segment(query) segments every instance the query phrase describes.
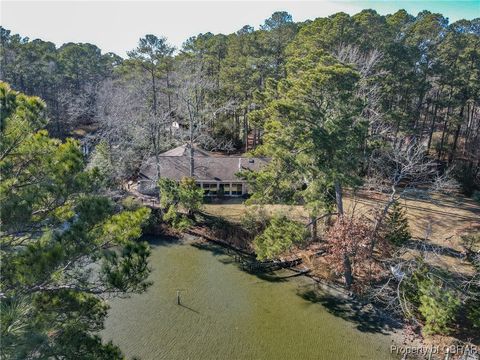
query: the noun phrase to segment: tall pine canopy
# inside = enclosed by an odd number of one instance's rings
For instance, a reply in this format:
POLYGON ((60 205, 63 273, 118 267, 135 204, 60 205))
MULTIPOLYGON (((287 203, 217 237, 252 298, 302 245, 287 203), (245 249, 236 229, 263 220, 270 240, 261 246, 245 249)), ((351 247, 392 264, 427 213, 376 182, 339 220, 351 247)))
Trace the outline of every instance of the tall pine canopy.
POLYGON ((0 83, 1 128, 0 143, 0 196, 1 218, 0 251, 2 271, 0 276, 2 359, 50 358, 63 359, 81 358, 98 359, 121 358, 121 352, 112 344, 103 344, 97 334, 102 328, 108 306, 105 302, 105 296, 144 291, 148 285, 147 278, 149 271, 147 264, 149 249, 145 243, 137 241, 141 234, 141 228, 149 216, 149 210, 142 208, 132 211, 122 211, 109 199, 101 195, 100 183, 97 170, 86 171, 82 153, 76 141, 68 139, 64 142, 51 138, 43 128, 47 124, 44 101, 11 90, 7 84, 0 83))
POLYGON ((272 160, 266 168, 254 174, 245 174, 252 179, 253 200, 266 201, 294 201, 303 200, 312 211, 312 216, 317 216, 320 209, 331 208, 331 200, 322 196, 336 185, 340 192, 341 186, 358 184, 357 172, 360 166, 360 149, 365 140, 367 127, 361 116, 361 100, 357 97, 355 92, 359 78, 358 72, 351 67, 340 63, 329 55, 319 54, 317 59, 294 59, 286 66, 291 70, 286 79, 275 86, 276 98, 264 109, 256 111, 252 116, 265 121, 264 127, 266 132, 263 141, 257 152, 271 157, 272 160))

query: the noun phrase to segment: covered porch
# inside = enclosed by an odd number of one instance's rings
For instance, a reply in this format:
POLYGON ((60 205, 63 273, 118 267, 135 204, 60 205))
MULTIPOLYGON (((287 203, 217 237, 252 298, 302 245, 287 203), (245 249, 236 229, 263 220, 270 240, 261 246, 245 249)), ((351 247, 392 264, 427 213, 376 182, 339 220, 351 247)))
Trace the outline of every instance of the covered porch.
POLYGON ((218 196, 239 197, 246 194, 246 184, 241 182, 235 181, 228 182, 222 181, 203 181, 196 181, 197 186, 204 190, 204 195, 213 197, 218 196))

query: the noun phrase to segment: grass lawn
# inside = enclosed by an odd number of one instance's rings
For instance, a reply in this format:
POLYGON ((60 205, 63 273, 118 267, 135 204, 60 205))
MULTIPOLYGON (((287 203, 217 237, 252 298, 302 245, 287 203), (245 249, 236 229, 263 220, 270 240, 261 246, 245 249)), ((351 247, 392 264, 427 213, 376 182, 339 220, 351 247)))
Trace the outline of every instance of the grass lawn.
MULTIPOLYGON (((429 200, 418 199, 401 200, 406 209, 410 227, 414 239, 421 244, 435 245, 440 249, 459 251, 463 250, 460 244, 460 235, 470 231, 480 230, 480 205, 471 200, 464 197, 439 194, 435 194, 429 200)), ((386 196, 378 192, 360 191, 354 199, 351 195, 345 198, 345 212, 350 212, 354 209, 357 214, 368 214, 373 208, 382 206, 386 196)), ((214 204, 204 204, 204 211, 213 215, 223 217, 231 221, 239 222, 249 207, 243 203, 242 199, 230 199, 214 204)), ((448 255, 441 256, 432 256, 431 261, 442 267, 447 268, 452 271, 466 273, 472 270, 461 258, 448 255)), ((270 213, 281 212, 298 221, 308 222, 308 215, 303 206, 273 205, 266 205, 264 209, 270 213)), ((411 255, 415 255, 418 251, 412 250, 411 255)), ((427 252, 426 257, 429 262, 429 256, 427 252)))

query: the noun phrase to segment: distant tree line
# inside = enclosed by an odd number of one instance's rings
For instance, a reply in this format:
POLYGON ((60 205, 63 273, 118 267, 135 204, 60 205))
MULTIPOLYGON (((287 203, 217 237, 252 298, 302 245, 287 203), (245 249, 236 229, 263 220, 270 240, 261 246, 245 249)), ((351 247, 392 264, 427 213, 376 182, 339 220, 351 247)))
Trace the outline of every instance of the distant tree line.
POLYGON ((370 135, 389 128, 388 141, 395 143, 403 139, 420 141, 425 144, 427 153, 447 165, 456 164, 456 171, 468 195, 478 188, 480 149, 479 85, 480 67, 479 44, 480 20, 461 20, 451 24, 443 15, 424 11, 413 17, 403 10, 383 17, 372 10, 365 10, 353 16, 341 13, 296 24, 287 12, 276 12, 257 30, 248 25, 230 35, 206 33, 190 37, 177 52, 162 36, 146 35, 125 59, 111 53, 103 54, 96 45, 67 43, 56 49, 54 43, 24 38, 1 27, 1 78, 15 89, 45 99, 50 119, 49 130, 55 136, 65 137, 75 130, 95 132, 95 141, 106 139, 115 162, 120 159, 124 165, 118 176, 128 175, 135 171, 139 159, 163 151, 174 143, 195 141, 212 150, 236 151, 244 149, 251 129, 263 130, 266 120, 260 110, 267 109, 278 97, 284 85, 330 57, 340 64, 357 70, 361 77, 360 99, 370 104, 362 110, 372 120, 366 131, 370 135))

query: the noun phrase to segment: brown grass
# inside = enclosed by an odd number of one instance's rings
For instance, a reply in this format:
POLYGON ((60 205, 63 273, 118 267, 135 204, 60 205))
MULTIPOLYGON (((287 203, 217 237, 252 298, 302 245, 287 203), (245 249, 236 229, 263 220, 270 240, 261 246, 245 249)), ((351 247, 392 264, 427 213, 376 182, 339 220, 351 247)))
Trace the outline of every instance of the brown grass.
MULTIPOLYGON (((406 209, 410 228, 414 239, 444 248, 448 248, 457 251, 462 251, 460 235, 480 229, 480 205, 460 195, 450 195, 436 194, 427 200, 410 198, 412 199, 401 200, 406 209)), ((345 212, 354 212, 358 214, 370 214, 372 209, 383 207, 386 196, 378 192, 360 191, 353 197, 350 193, 345 197, 345 212)), ((232 199, 216 204, 204 204, 204 211, 213 215, 223 217, 231 221, 240 222, 242 217, 250 209, 239 199, 232 199)), ((434 256, 427 253, 424 257, 439 266, 457 272, 468 273, 472 270, 469 264, 465 262, 460 258, 446 255, 434 256)), ((308 223, 308 214, 303 206, 275 205, 266 205, 265 209, 269 214, 282 213, 297 221, 308 223)), ((417 256, 417 251, 412 250, 407 256, 417 256)))
MULTIPOLYGON (((459 195, 455 196, 448 196, 436 193, 430 200, 414 199, 401 200, 407 211, 410 228, 414 237, 422 239, 428 237, 429 241, 438 245, 447 245, 457 250, 462 250, 459 246, 459 235, 480 228, 480 206, 473 201, 459 195)), ((347 195, 345 201, 345 210, 350 213, 354 208, 356 213, 367 213, 374 208, 382 206, 386 198, 382 193, 362 191, 353 196, 347 195)), ((204 204, 204 209, 207 213, 225 218, 238 223, 250 207, 237 199, 232 199, 216 204, 204 204)), ((304 207, 299 205, 266 205, 265 210, 271 214, 276 213, 286 213, 290 218, 300 221, 307 221, 308 214, 304 207)))

